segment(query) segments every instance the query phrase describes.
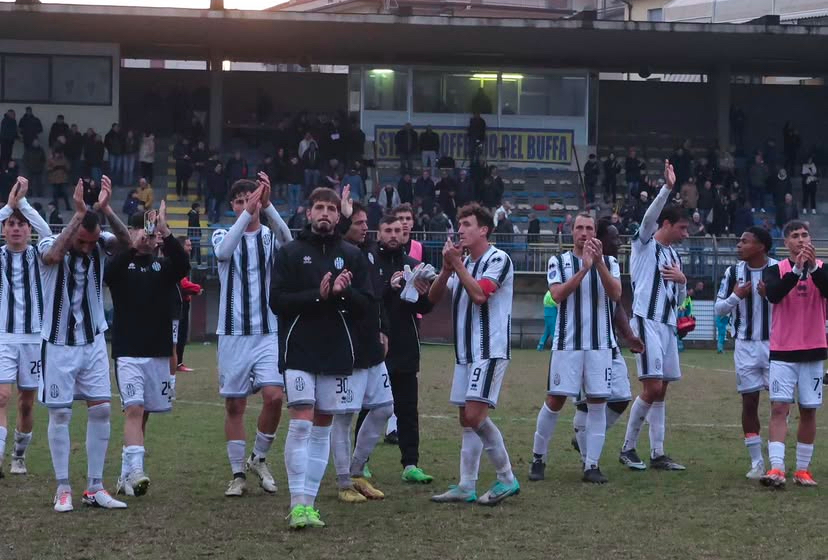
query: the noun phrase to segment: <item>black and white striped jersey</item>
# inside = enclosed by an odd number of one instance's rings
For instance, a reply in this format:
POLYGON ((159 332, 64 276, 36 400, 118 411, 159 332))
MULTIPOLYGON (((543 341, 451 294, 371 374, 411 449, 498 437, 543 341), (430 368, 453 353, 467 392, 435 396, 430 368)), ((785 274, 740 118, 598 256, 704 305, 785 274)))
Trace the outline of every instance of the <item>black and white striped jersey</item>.
MULTIPOLYGON (((21 251, 12 251, 7 244, 0 248, 0 343, 6 344, 21 343, 40 343, 42 322, 43 294, 37 249, 31 244, 21 251)), ((43 218, 23 198, 20 203, 21 212, 41 238, 51 236, 50 228, 43 218)), ((12 215, 12 207, 6 206, 0 209, 0 223, 4 222, 12 215)))
POLYGON ((772 307, 766 298, 760 295, 758 290, 764 271, 767 267, 776 265, 779 261, 769 258, 765 266, 754 269, 749 267, 745 261, 740 261, 735 265, 727 268, 721 282, 715 306, 716 314, 721 315, 730 315, 731 335, 738 340, 769 341, 772 321, 772 307), (733 293, 734 288, 747 282, 751 282, 751 291, 742 299, 733 293))
POLYGON ((510 359, 511 320, 514 277, 514 268, 508 253, 491 246, 482 256, 474 261, 468 256, 464 261, 464 265, 474 279, 478 281, 485 279, 493 281, 497 288, 482 305, 477 305, 472 301, 457 274, 453 273, 448 282, 448 286, 452 292, 452 308, 455 352, 457 364, 468 364, 489 359, 510 359))
MULTIPOLYGON (((592 267, 575 290, 563 301, 558 303, 558 317, 554 334, 553 349, 562 350, 599 350, 615 348, 617 343, 613 326, 613 305, 605 290, 596 268, 592 267)), ((548 263, 547 281, 549 285, 565 283, 583 268, 583 260, 569 251, 562 254, 551 257, 548 263)), ((614 278, 620 278, 620 270, 616 257, 604 256, 604 261, 614 278)))
POLYGON ((43 315, 42 338, 55 345, 68 346, 81 346, 93 343, 96 336, 105 332, 108 328, 104 313, 102 285, 104 266, 109 254, 105 248, 115 241, 115 236, 109 232, 102 231, 98 243, 89 255, 68 251, 56 265, 47 265, 41 260, 58 237, 52 236, 41 240, 37 247, 39 255, 43 292, 43 315))
POLYGON ((274 231, 263 224, 257 232, 245 232, 252 215, 244 211, 229 231, 220 228, 212 234, 212 243, 218 262, 218 268, 221 287, 217 335, 254 335, 278 333, 277 319, 269 307, 269 295, 272 267, 281 242, 274 231))
POLYGON ((677 264, 681 267, 681 259, 673 247, 660 244, 653 237, 658 228, 658 217, 669 199, 671 188, 664 186, 647 210, 638 231, 633 237, 631 245, 630 270, 632 285, 634 293, 633 302, 633 315, 675 326, 677 306, 683 302, 686 296, 686 285, 667 280, 662 276, 661 269, 677 264))

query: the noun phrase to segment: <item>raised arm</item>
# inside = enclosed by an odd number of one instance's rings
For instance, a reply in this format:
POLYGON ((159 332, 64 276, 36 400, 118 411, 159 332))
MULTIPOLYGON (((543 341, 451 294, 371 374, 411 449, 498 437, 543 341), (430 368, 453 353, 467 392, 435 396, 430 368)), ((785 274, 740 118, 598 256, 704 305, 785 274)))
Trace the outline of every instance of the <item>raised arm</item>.
MULTIPOLYGON (((40 238, 50 237, 52 234, 51 229, 48 224, 41 216, 28 202, 26 198, 28 190, 28 180, 24 177, 20 176, 12 190, 9 197, 8 204, 3 210, 9 207, 8 214, 10 215, 13 209, 19 209, 24 216, 29 222, 40 238)), ((9 216, 0 217, 0 221, 7 219, 9 216)))
POLYGON ((166 205, 163 199, 160 204, 156 225, 157 229, 162 236, 164 247, 164 254, 168 259, 172 274, 173 279, 176 284, 188 274, 190 267, 189 257, 180 243, 172 233, 167 225, 166 216, 166 205))
POLYGON ((665 164, 664 175, 666 182, 644 214, 636 236, 640 240, 645 243, 649 241, 658 229, 658 218, 669 199, 673 188, 675 184, 675 173, 672 166, 668 160, 665 164))
POLYGON ((241 241, 242 237, 254 215, 261 210, 261 200, 264 187, 260 185, 253 193, 248 196, 247 203, 244 211, 239 216, 229 231, 217 230, 212 237, 214 253, 219 261, 225 261, 230 259, 241 241))
POLYGON ((41 255, 41 259, 45 265, 50 266, 57 264, 63 259, 72 241, 76 235, 80 227, 87 210, 86 204, 83 199, 83 185, 82 180, 79 180, 75 188, 73 195, 73 200, 75 207, 75 212, 69 223, 55 240, 50 245, 47 251, 41 255))
POLYGON ((289 228, 271 202, 270 198, 271 194, 271 188, 270 181, 266 173, 262 172, 258 174, 260 186, 263 186, 261 197, 262 208, 280 245, 284 245, 292 241, 292 235, 289 228))
POLYGON ((111 241, 107 242, 106 250, 109 254, 127 249, 131 246, 131 238, 128 229, 118 216, 116 212, 111 208, 110 204, 112 192, 112 184, 110 178, 104 174, 101 180, 101 190, 98 201, 98 208, 106 217, 113 233, 115 237, 111 241))

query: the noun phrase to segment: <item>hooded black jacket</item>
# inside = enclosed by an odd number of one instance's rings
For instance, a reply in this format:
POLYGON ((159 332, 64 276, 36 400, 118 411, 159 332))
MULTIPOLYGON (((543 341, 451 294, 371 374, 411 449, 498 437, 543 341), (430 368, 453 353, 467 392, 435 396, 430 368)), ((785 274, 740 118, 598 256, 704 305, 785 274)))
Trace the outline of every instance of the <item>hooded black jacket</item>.
POLYGON ((316 374, 347 375, 352 374, 355 359, 354 336, 354 320, 367 314, 371 308, 371 290, 364 258, 359 249, 345 242, 336 234, 324 236, 312 232, 309 225, 298 234, 297 239, 281 247, 276 258, 271 281, 270 307, 279 318, 280 369, 295 369, 316 374), (327 299, 321 299, 319 286, 325 273, 331 272, 331 290, 337 276, 346 269, 353 273, 352 284, 339 296, 329 295, 327 299))

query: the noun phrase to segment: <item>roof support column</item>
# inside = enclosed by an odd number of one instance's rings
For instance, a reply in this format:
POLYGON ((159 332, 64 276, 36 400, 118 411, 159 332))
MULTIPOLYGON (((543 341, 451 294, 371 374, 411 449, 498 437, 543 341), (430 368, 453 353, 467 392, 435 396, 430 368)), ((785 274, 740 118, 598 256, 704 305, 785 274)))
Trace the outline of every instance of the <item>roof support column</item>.
POLYGON ((208 136, 210 149, 216 150, 220 150, 222 144, 223 122, 223 82, 222 57, 216 54, 211 54, 209 61, 209 87, 210 93, 209 116, 209 127, 208 136))
POLYGON ((725 66, 716 67, 715 73, 712 78, 716 111, 717 137, 719 146, 721 150, 728 150, 731 143, 730 136, 730 118, 731 96, 731 72, 729 67, 725 66))

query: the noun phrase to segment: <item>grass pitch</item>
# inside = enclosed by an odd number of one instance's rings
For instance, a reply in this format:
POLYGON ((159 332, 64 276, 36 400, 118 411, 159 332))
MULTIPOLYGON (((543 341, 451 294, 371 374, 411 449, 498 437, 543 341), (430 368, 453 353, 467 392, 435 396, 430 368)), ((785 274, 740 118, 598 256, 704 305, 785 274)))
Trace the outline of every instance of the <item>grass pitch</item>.
MULTIPOLYGON (((667 405, 667 452, 688 466, 687 472, 628 472, 617 461, 627 415, 608 433, 602 466, 611 483, 600 488, 581 484, 579 457, 570 447, 572 407, 567 404, 552 444, 546 482, 530 483, 527 478, 536 415, 545 393, 549 354, 526 350, 515 352, 494 418, 502 430, 523 492, 495 509, 472 505, 435 505, 428 496, 458 479, 459 431, 455 409, 447 403, 454 355, 450 347, 426 347, 421 376, 421 466, 437 478, 431 487, 402 484, 398 448, 381 443, 370 460, 376 485, 388 494, 384 502, 350 505, 337 503, 332 462, 329 467, 317 502, 328 528, 294 533, 287 531, 288 492, 282 450, 287 424, 286 410, 269 460, 280 487, 276 496, 265 495, 250 478, 248 497, 227 500, 222 494, 230 477, 223 434, 223 408, 217 394, 214 345, 188 347, 188 362, 197 372, 178 376, 178 400, 171 414, 152 417, 148 428, 146 469, 153 483, 147 496, 129 499, 128 511, 89 510, 80 504, 85 482, 85 406, 76 404, 72 424, 72 475, 76 512, 57 515, 51 508, 54 483, 46 436, 46 410, 38 406, 34 439, 28 453, 29 476, 0 479, 0 559, 61 558, 175 559, 208 558, 416 559, 521 558, 711 558, 826 558, 825 539, 820 536, 825 503, 821 489, 790 488, 772 492, 743 477, 749 466, 740 426, 740 400, 735 391, 732 355, 690 350, 682 354, 684 380, 671 387, 667 405)), ((113 424, 104 484, 112 491, 121 465, 122 418, 113 399, 113 424)), ((819 482, 828 483, 824 447, 818 437, 812 472, 819 482)), ((248 453, 258 407, 257 397, 252 397, 248 417, 248 453)), ((479 491, 495 478, 484 454, 479 491)), ((794 437, 789 435, 787 465, 794 467, 794 437)), ((643 458, 649 451, 645 429, 638 449, 643 458)), ((769 408, 764 396, 760 415, 766 420, 769 408)))

